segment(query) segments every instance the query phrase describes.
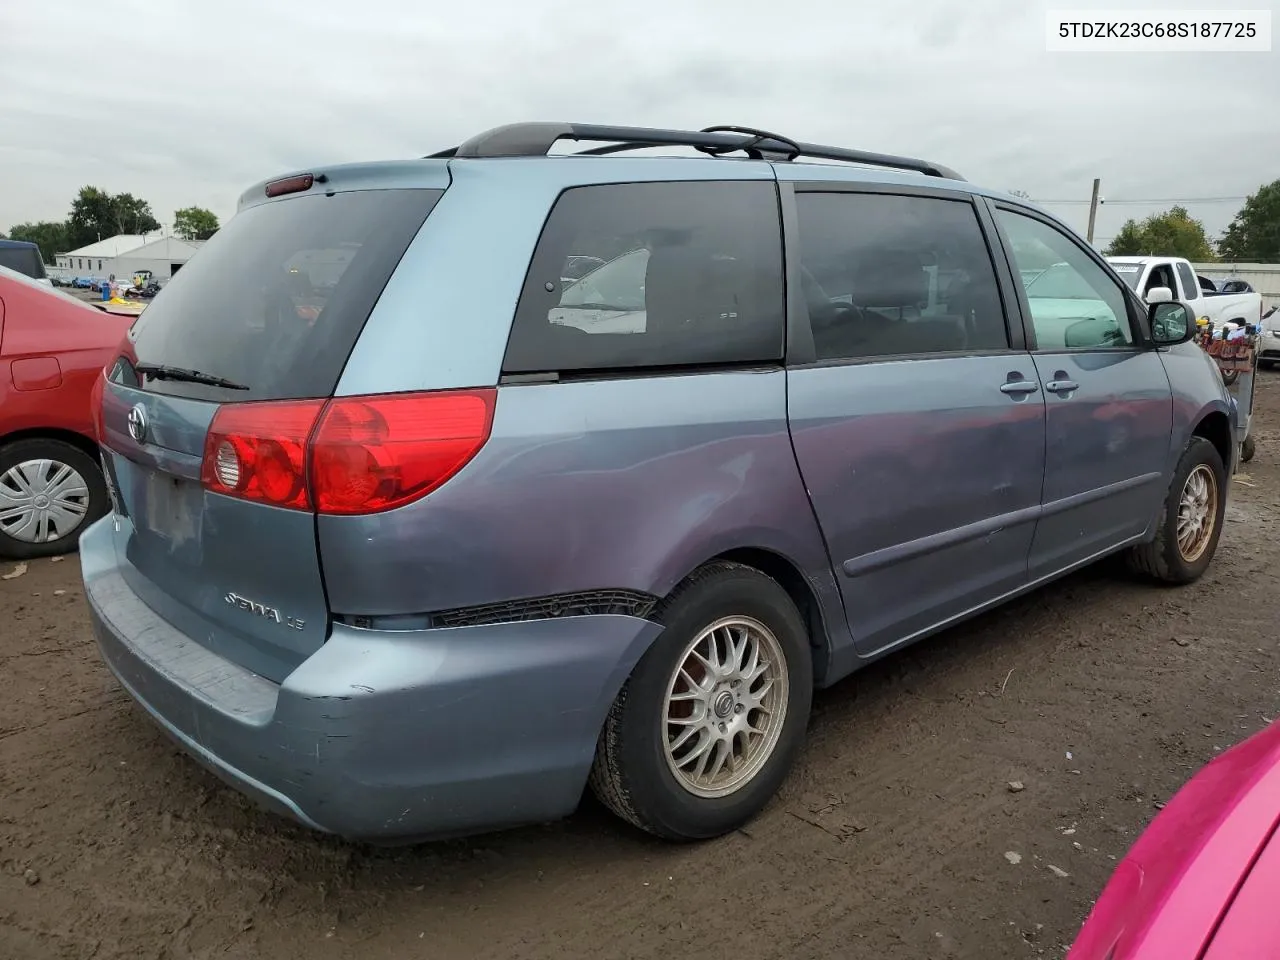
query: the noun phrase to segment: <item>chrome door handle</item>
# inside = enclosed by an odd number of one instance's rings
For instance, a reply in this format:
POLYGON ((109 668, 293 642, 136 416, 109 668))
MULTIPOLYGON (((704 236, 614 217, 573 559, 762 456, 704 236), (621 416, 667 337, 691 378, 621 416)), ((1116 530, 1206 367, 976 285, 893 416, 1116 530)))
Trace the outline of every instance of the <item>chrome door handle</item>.
POLYGON ((1049 381, 1045 385, 1045 389, 1050 392, 1057 394, 1069 393, 1078 390, 1079 386, 1077 382, 1066 379, 1049 381))
POLYGON ((1030 380, 1011 380, 1002 384, 1000 387, 1001 392, 1012 395, 1025 395, 1037 392, 1039 388, 1037 382, 1030 380))

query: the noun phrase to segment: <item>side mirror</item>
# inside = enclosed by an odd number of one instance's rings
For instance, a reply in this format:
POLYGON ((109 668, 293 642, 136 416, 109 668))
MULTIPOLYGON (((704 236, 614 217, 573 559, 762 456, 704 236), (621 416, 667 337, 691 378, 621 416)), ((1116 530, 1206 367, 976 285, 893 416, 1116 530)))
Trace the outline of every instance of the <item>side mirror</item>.
POLYGON ((1193 312, 1185 304, 1174 302, 1159 302, 1150 304, 1148 312, 1153 341, 1158 346, 1171 346, 1187 342, 1192 338, 1197 329, 1193 312))
POLYGON ((1168 287, 1160 286, 1151 288, 1147 291, 1145 299, 1148 304, 1153 304, 1168 303, 1174 301, 1174 296, 1172 290, 1168 287))

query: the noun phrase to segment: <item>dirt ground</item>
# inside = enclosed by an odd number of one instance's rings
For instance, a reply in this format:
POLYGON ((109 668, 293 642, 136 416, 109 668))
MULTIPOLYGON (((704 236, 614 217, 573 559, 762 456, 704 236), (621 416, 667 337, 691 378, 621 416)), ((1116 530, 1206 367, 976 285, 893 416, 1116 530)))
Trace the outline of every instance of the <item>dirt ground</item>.
POLYGON ((817 698, 807 750, 781 796, 749 829, 705 846, 673 847, 648 839, 609 817, 589 798, 569 821, 471 840, 389 851, 362 848, 317 836, 256 809, 182 756, 110 679, 89 637, 75 558, 33 563, 23 576, 0 581, 0 958, 126 960, 197 958, 597 958, 976 958, 1061 957, 1112 868, 1157 809, 1201 763, 1264 725, 1280 708, 1279 595, 1272 582, 1280 549, 1280 375, 1262 375, 1257 458, 1233 485, 1225 535, 1210 574, 1196 587, 1164 591, 1092 569, 870 668, 817 698))

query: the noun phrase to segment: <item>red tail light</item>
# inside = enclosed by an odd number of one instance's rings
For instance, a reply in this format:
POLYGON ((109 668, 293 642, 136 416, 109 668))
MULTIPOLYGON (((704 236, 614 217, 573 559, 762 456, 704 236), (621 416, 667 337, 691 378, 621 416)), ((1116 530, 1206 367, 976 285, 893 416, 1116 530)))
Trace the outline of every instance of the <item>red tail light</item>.
POLYGON ((392 509, 417 499, 440 487, 472 459, 489 437, 497 391, 488 389, 296 401, 229 404, 218 410, 206 439, 202 481, 212 491, 280 506, 329 514, 366 514, 392 509))
POLYGON ((202 467, 202 482, 207 488, 216 492, 282 507, 307 510, 312 507, 306 480, 306 443, 326 401, 324 400, 255 402, 223 405, 217 412, 206 437, 202 467))
POLYGON ((334 514, 363 514, 391 509, 423 496, 442 485, 471 460, 488 439, 496 396, 495 390, 481 390, 333 399, 325 409, 311 445, 312 488, 318 512, 334 514))

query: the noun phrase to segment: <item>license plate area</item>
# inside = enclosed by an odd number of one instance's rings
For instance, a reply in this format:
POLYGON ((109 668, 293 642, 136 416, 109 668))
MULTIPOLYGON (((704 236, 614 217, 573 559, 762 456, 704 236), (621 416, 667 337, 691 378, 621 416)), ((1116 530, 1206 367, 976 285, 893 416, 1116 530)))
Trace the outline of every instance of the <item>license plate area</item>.
POLYGON ((147 529, 158 538, 174 546, 198 540, 203 499, 203 488, 195 482, 157 471, 148 471, 144 480, 142 516, 147 529))

